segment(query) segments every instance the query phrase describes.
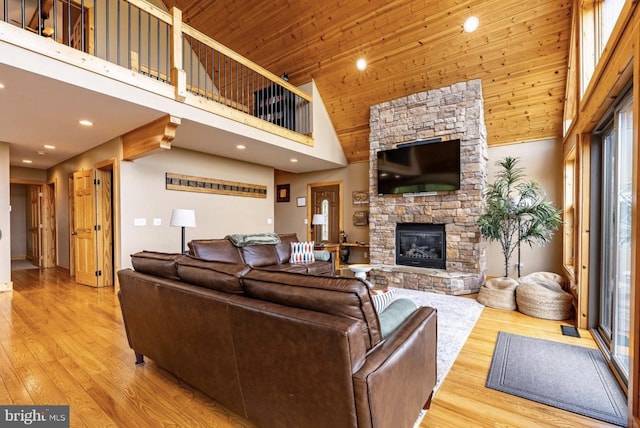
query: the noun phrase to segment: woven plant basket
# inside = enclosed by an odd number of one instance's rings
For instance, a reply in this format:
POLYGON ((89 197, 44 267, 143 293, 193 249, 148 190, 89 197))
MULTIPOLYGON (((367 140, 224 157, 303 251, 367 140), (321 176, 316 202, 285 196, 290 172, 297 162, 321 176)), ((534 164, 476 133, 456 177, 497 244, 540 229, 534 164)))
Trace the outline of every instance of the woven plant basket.
POLYGON ((515 291, 519 284, 515 279, 501 277, 503 278, 494 278, 486 281, 485 283, 480 289, 477 299, 478 302, 493 308, 508 310, 516 310, 516 304, 515 291))
POLYGON ((572 312, 572 299, 571 295, 563 290, 560 285, 553 286, 549 283, 539 284, 532 282, 530 278, 527 282, 521 282, 516 291, 516 300, 519 311, 527 315, 539 318, 554 320, 563 320, 569 318, 572 312))

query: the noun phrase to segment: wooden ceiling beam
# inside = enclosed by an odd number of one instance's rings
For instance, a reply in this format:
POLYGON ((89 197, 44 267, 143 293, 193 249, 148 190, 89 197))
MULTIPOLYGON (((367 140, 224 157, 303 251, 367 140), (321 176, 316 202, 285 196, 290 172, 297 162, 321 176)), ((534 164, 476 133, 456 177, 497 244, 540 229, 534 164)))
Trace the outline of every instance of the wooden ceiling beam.
POLYGON ((170 115, 166 115, 162 117, 125 134, 121 136, 123 151, 123 160, 131 161, 163 150, 167 150, 171 148, 171 143, 175 137, 176 128, 181 124, 181 119, 170 115))

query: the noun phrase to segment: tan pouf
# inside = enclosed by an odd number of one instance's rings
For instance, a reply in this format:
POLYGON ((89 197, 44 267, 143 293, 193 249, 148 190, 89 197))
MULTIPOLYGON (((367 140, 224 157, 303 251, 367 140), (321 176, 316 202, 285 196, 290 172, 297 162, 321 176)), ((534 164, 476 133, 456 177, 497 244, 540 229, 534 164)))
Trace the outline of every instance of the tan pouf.
POLYGON ((515 310, 516 306, 515 291, 519 284, 515 279, 502 277, 488 280, 485 283, 480 289, 477 299, 477 301, 486 306, 499 309, 510 310, 515 310))
POLYGON ((522 283, 528 282, 529 283, 534 283, 547 286, 553 289, 557 289, 558 285, 562 290, 565 284, 565 278, 561 275, 555 273, 549 272, 535 272, 521 277, 517 280, 522 283))
POLYGON ((561 284, 565 280, 559 275, 539 272, 537 275, 532 274, 520 278, 520 284, 516 290, 516 300, 519 311, 527 315, 539 318, 554 320, 563 320, 569 318, 572 312, 572 296, 563 290, 561 284))

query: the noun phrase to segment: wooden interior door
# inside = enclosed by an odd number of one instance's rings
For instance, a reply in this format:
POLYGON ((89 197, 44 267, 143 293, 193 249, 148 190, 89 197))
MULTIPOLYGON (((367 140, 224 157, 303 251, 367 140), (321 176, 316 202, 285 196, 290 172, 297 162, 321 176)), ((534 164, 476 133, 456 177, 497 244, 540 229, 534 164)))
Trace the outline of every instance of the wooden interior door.
POLYGON ((74 190, 74 199, 73 203, 74 207, 74 226, 72 234, 75 236, 74 251, 76 282, 87 285, 93 286, 97 286, 98 270, 96 264, 96 255, 97 241, 95 228, 96 224, 96 213, 94 179, 93 170, 82 171, 74 172, 73 176, 74 190))
POLYGON ((97 279, 97 287, 103 287, 114 285, 113 240, 113 211, 112 188, 112 170, 108 167, 96 169, 97 187, 96 185, 97 207, 97 268, 98 272, 97 279))
POLYGON ((27 248, 27 253, 26 258, 31 261, 34 265, 41 266, 41 201, 40 197, 41 193, 41 186, 37 185, 29 185, 29 191, 30 199, 29 208, 27 248))
POLYGON ((324 214, 327 221, 326 225, 312 227, 311 238, 317 243, 339 243, 339 234, 342 222, 341 219, 341 193, 339 184, 327 184, 325 185, 311 185, 310 189, 311 211, 309 218, 309 224, 314 214, 324 214))
POLYGON ((44 193, 43 202, 41 207, 42 215, 42 253, 43 259, 42 267, 47 268, 55 267, 57 262, 56 228, 55 190, 55 183, 49 183, 43 187, 44 193))

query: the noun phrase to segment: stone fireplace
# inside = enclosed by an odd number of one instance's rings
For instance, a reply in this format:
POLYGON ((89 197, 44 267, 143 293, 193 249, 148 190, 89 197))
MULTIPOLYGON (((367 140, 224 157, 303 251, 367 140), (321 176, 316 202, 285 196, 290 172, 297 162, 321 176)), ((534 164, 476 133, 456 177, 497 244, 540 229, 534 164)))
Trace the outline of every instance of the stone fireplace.
POLYGON ((488 159, 481 81, 473 80, 413 95, 372 106, 370 112, 370 262, 374 267, 369 276, 375 284, 431 291, 449 294, 465 294, 477 292, 484 281, 486 272, 485 249, 476 223, 482 211, 482 197, 486 184, 488 159), (377 189, 377 151, 391 148, 400 143, 436 138, 461 140, 461 175, 460 190, 421 194, 379 195, 377 189), (429 232, 413 230, 413 239, 409 234, 402 238, 408 225, 416 229, 415 225, 433 225, 444 230, 441 243, 445 250, 438 249, 439 240, 429 232), (418 251, 411 251, 412 244, 418 251), (413 258, 420 259, 411 264, 413 258))

